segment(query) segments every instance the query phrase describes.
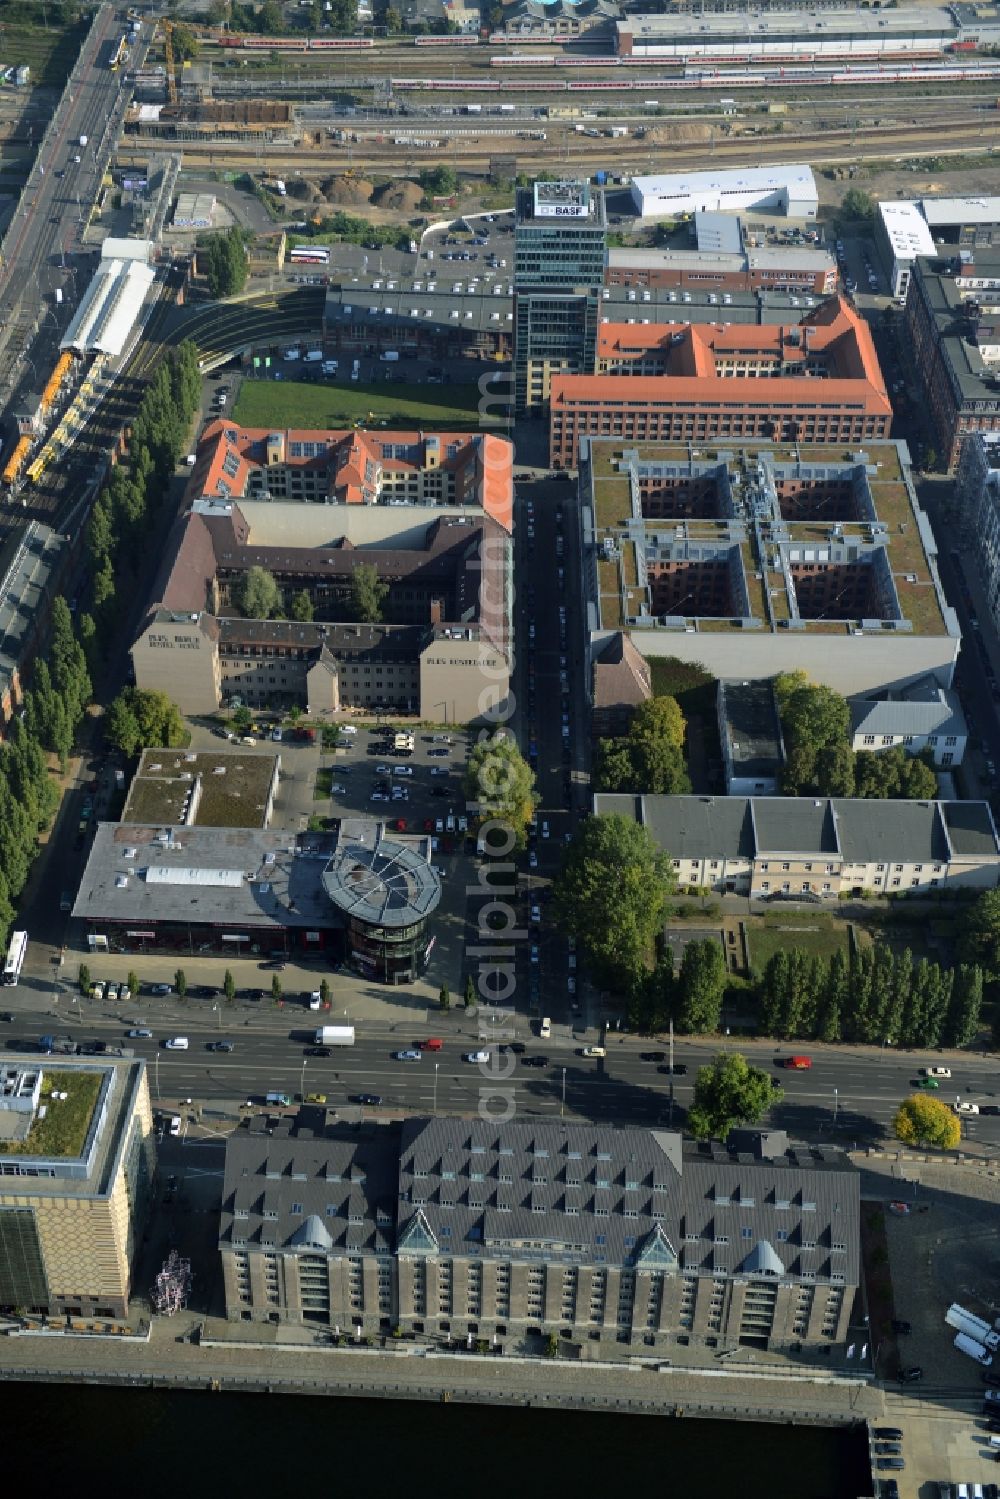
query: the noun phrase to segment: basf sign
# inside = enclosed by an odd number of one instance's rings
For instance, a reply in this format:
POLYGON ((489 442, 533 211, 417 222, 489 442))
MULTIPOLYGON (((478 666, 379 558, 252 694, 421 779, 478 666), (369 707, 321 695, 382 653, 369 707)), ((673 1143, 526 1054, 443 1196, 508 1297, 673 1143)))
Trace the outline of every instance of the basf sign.
POLYGON ((575 202, 542 202, 537 205, 536 216, 541 217, 556 217, 576 219, 584 219, 588 217, 588 208, 585 203, 575 202))

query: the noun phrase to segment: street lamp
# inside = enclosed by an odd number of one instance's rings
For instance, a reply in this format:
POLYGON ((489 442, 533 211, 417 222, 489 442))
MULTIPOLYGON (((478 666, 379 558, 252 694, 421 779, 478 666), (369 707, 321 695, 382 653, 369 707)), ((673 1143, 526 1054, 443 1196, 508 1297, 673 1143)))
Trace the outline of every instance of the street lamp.
POLYGON ((436 1117, 436 1111, 437 1091, 439 1064, 435 1061, 434 1068, 433 1097, 433 1103, 432 1114, 436 1117))
POLYGON ((833 1118, 833 1126, 836 1127, 838 1114, 838 1091, 837 1087, 834 1087, 833 1092, 834 1097, 833 1118))
POLYGON ((566 1068, 562 1067, 562 1087, 560 1111, 560 1118, 563 1117, 565 1105, 566 1079, 566 1068))
POLYGON ((160 1094, 158 1073, 159 1065, 159 1050, 154 1053, 154 1090, 158 1102, 160 1098, 160 1094))
POLYGON ((217 1003, 212 1007, 214 1014, 215 1012, 218 1018, 217 1022, 218 1028, 221 1032, 221 1006, 217 1003))
POLYGON ((300 1096, 303 1102, 305 1101, 305 1086, 304 1081, 307 1059, 303 1058, 301 1070, 300 1083, 300 1096))

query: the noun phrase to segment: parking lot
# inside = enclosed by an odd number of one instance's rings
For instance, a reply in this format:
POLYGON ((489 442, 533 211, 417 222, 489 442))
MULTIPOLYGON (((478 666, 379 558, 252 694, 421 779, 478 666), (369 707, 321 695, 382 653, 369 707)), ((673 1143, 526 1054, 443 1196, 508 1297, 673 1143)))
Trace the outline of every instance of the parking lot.
POLYGON ((442 730, 413 732, 413 750, 394 748, 393 736, 380 730, 349 726, 341 734, 342 748, 322 753, 317 771, 318 789, 323 790, 329 778, 329 801, 317 800, 313 809, 322 812, 325 804, 332 818, 362 816, 383 819, 395 832, 427 832, 441 839, 440 851, 450 852, 458 848, 469 827, 461 781, 468 751, 464 734, 442 730))

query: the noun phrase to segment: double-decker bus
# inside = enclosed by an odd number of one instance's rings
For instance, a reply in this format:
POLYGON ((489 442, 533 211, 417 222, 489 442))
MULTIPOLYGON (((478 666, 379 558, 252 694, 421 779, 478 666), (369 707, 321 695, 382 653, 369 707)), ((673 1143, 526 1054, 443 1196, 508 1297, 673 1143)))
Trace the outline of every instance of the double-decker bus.
POLYGON ((18 983, 27 949, 28 941, 28 935, 26 931, 13 931, 3 969, 3 984, 12 986, 18 983))
POLYGON ((123 34, 118 43, 113 53, 110 63, 110 71, 117 71, 127 57, 129 39, 127 34, 123 34))

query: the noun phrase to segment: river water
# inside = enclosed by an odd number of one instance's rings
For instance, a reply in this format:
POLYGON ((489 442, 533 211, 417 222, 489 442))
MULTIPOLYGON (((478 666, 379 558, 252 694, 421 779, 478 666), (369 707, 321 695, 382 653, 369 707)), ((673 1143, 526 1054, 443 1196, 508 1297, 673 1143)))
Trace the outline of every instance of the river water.
POLYGON ((76 1385, 0 1384, 5 1437, 3 1466, 9 1494, 16 1491, 11 1479, 32 1474, 34 1493, 157 1499, 161 1496, 308 1496, 465 1495, 597 1495, 613 1499, 625 1485, 656 1484, 649 1492, 675 1499, 854 1499, 870 1491, 865 1437, 835 1429, 465 1405, 310 1397, 114 1389, 76 1385))

